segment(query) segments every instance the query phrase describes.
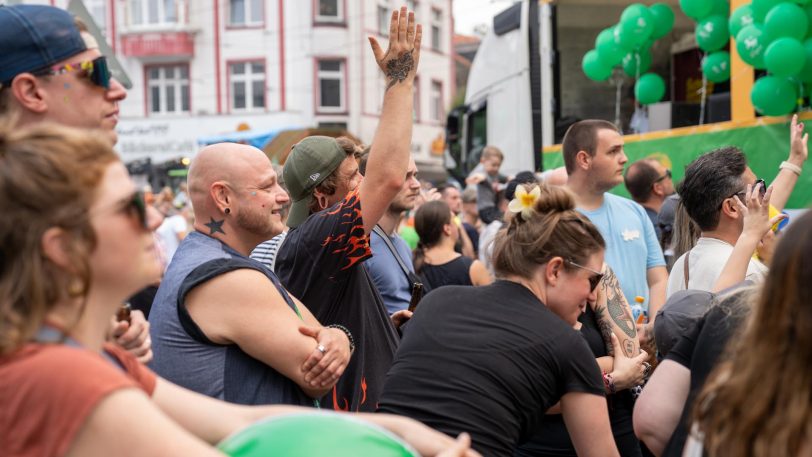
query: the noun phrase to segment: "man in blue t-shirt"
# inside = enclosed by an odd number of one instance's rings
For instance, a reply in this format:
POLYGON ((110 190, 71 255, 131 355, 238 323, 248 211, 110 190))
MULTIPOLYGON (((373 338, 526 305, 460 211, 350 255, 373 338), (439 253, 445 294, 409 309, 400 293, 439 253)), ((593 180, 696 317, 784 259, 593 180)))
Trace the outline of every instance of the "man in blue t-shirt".
MULTIPOLYGON (((597 226, 607 243, 605 261, 617 276, 627 301, 632 304, 638 296, 643 297, 652 324, 657 312, 664 302, 668 276, 663 255, 652 224, 643 207, 630 200, 607 192, 623 182, 624 164, 628 161, 623 149, 624 139, 613 123, 601 120, 585 120, 573 124, 567 131, 562 144, 562 149, 565 165, 569 176, 567 188, 575 194, 577 208, 597 226)), ((650 323, 640 335, 642 341, 648 340, 650 323)))
POLYGON ((405 241, 396 233, 404 213, 414 208, 416 199, 420 192, 420 183, 417 178, 417 168, 414 160, 410 158, 405 180, 400 191, 392 201, 384 214, 380 219, 376 228, 370 235, 370 243, 373 256, 366 261, 368 271, 383 300, 389 314, 408 309, 412 292, 412 285, 411 281, 400 265, 394 254, 380 234, 387 236, 409 272, 414 273, 411 251, 405 241))

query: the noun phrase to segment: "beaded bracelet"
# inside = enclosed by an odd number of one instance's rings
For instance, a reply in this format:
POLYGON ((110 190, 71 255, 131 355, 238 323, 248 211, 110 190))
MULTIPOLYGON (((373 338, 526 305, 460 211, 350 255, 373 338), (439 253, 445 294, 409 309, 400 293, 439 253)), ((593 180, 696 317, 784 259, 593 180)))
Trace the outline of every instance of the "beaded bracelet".
POLYGON ((341 325, 337 324, 332 324, 327 326, 327 328, 332 328, 340 330, 345 333, 349 341, 350 349, 350 353, 354 352, 355 348, 355 344, 353 336, 349 330, 345 327, 341 325))

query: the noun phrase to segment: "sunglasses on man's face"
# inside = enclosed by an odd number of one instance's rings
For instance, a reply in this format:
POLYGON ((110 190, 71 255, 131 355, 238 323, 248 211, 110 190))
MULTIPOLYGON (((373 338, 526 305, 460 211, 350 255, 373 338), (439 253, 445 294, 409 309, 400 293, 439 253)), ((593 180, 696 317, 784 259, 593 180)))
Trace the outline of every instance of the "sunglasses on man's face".
POLYGON ((125 208, 129 215, 136 217, 139 223, 145 230, 149 230, 146 211, 146 207, 143 191, 135 191, 127 202, 125 208))
POLYGON ((604 276, 604 274, 596 271, 584 266, 580 265, 576 263, 571 260, 565 260, 568 264, 577 268, 585 270, 594 274, 589 277, 590 291, 594 291, 604 276))
POLYGON ((666 169, 665 173, 661 176, 657 178, 654 182, 655 183, 657 183, 668 178, 672 178, 672 174, 670 169, 666 169))
POLYGON ((105 89, 109 89, 111 76, 107 60, 105 56, 101 56, 92 60, 79 62, 50 68, 40 72, 32 73, 39 76, 50 75, 58 75, 78 71, 84 72, 83 76, 87 78, 94 84, 105 89))
MULTIPOLYGON (((755 181, 752 187, 753 188, 758 185, 759 187, 759 198, 763 199, 763 198, 766 193, 766 184, 763 179, 759 179, 755 181)), ((730 196, 731 199, 734 195, 737 196, 741 196, 742 201, 746 195, 746 188, 730 196)))

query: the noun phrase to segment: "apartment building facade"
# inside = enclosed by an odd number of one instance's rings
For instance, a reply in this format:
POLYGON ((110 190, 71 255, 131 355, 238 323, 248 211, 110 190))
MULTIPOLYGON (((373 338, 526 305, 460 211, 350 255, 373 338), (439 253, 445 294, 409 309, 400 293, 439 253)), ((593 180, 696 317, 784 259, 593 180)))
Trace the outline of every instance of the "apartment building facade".
MULTIPOLYGON (((374 36, 385 46, 390 12, 404 3, 398 0, 86 0, 82 1, 104 34, 133 84, 121 106, 118 149, 125 162, 150 158, 153 163, 194 156, 200 139, 247 128, 256 132, 318 127, 344 128, 365 142, 371 142, 377 126, 385 84, 369 48, 367 36, 374 36)), ((413 152, 418 163, 437 166, 441 164, 446 110, 455 91, 452 39, 453 31, 452 0, 410 0, 406 2, 424 28, 420 66, 415 93, 413 152)), ((69 0, 23 1, 67 7, 69 0)))

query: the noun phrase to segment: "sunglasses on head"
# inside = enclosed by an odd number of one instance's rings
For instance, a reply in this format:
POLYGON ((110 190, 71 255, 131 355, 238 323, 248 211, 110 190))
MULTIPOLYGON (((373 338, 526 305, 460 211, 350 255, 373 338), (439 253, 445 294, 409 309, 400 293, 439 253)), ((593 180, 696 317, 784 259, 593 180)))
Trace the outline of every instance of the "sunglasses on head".
POLYGON ((594 291, 597 286, 600 282, 604 276, 604 274, 596 271, 584 266, 578 264, 573 261, 568 259, 566 263, 577 268, 585 270, 594 274, 589 277, 590 291, 594 291))
POLYGON ((83 71, 85 76, 94 84, 109 90, 111 76, 107 60, 105 56, 101 56, 92 60, 79 62, 72 64, 68 64, 54 67, 38 72, 33 72, 36 76, 53 75, 57 75, 64 74, 76 71, 83 71))

